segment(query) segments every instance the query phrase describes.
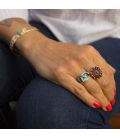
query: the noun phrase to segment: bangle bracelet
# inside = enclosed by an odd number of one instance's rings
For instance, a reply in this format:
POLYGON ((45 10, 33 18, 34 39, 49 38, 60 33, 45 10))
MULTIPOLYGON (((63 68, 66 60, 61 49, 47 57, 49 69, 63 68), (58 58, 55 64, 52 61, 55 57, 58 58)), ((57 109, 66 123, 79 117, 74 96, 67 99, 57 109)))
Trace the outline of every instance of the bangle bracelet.
POLYGON ((10 48, 13 52, 15 48, 15 44, 18 39, 23 35, 31 31, 39 30, 37 28, 30 26, 26 27, 28 28, 24 28, 20 30, 17 30, 15 34, 12 38, 10 42, 10 48))

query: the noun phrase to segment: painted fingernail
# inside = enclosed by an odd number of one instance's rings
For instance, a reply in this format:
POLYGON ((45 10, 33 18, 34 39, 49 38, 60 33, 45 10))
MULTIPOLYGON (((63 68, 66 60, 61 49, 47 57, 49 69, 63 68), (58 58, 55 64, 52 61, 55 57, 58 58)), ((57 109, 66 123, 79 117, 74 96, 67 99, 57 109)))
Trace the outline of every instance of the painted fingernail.
POLYGON ((109 103, 106 107, 107 112, 108 111, 111 111, 112 109, 111 103, 110 105, 109 103))
POLYGON ((101 106, 102 105, 98 102, 94 102, 93 104, 96 108, 100 108, 101 106))
POLYGON ((116 96, 116 87, 114 90, 114 96, 116 96))
POLYGON ((111 102, 112 107, 115 103, 115 99, 114 98, 111 102))

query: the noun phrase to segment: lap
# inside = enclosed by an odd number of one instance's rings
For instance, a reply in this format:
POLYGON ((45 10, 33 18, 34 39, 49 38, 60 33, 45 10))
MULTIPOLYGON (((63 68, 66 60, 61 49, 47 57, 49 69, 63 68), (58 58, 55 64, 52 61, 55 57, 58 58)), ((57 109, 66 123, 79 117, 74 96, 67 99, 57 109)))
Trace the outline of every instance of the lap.
MULTIPOLYGON (((40 77, 38 77, 31 82, 26 88, 23 92, 19 100, 18 105, 18 109, 17 113, 19 122, 21 126, 27 125, 26 127, 53 128, 101 128, 106 127, 107 122, 110 117, 114 114, 119 111, 120 107, 120 95, 119 90, 120 92, 119 79, 119 68, 120 55, 119 57, 120 49, 120 39, 115 39, 108 38, 92 43, 92 44, 102 55, 111 65, 116 68, 117 72, 115 76, 117 87, 116 105, 113 108, 112 112, 107 113, 100 109, 96 110, 91 108, 86 105, 65 89, 52 83, 52 82, 46 80, 40 77)), ((0 64, 2 65, 0 69, 0 79, 1 83, 0 90, 0 105, 6 102, 14 96, 15 91, 19 89, 23 89, 29 81, 30 82, 33 78, 30 65, 23 59, 13 56, 11 52, 6 48, 2 45, 6 45, 1 43, 0 52, 0 64), (19 81, 19 86, 15 83, 19 81), (24 85, 24 87, 21 87, 21 83, 24 85), (27 77, 27 83, 25 80, 27 77), (13 88, 14 85, 17 88, 13 88)), ((46 33, 50 36, 51 34, 46 33)), ((42 28, 38 25, 40 29, 42 28)), ((44 28, 43 31, 44 33, 44 28)))
POLYGON ((106 113, 104 112, 100 109, 94 109, 89 107, 81 101, 78 99, 71 93, 67 90, 62 87, 55 84, 47 80, 40 77, 37 77, 27 86, 20 98, 18 103, 17 110, 17 119, 18 127, 21 128, 108 128, 108 126, 107 122, 110 117, 110 113, 106 113))
POLYGON ((20 125, 25 127, 52 128, 104 128, 108 128, 108 127, 107 123, 111 116, 120 111, 120 96, 119 89, 120 91, 119 80, 119 63, 120 59, 119 55, 120 49, 119 39, 114 39, 108 38, 92 43, 92 44, 101 54, 112 66, 116 68, 117 71, 115 77, 117 88, 116 103, 111 112, 105 112, 101 109, 93 109, 84 104, 83 102, 78 99, 67 90, 51 82, 40 77, 38 77, 31 82, 26 88, 21 97, 19 101, 18 108, 18 119, 20 123, 20 125), (26 115, 22 114, 23 111, 23 114, 25 110, 26 114, 26 115), (30 122, 29 118, 30 116, 31 120, 30 122))
POLYGON ((12 55, 14 54, 9 50, 9 48, 5 42, 0 41, 0 106, 1 106, 7 103, 15 97, 15 96, 20 94, 27 84, 33 79, 35 75, 35 71, 33 71, 33 69, 31 65, 21 56, 17 57, 19 56, 12 55))

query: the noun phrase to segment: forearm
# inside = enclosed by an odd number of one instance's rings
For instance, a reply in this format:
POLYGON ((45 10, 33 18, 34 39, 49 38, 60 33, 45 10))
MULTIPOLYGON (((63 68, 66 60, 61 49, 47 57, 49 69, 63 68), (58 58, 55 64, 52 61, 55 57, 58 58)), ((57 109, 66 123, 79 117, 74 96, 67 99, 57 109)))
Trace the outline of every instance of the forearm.
MULTIPOLYGON (((6 43, 10 44, 11 39, 17 30, 19 30, 25 27, 28 27, 29 25, 29 23, 28 23, 22 19, 20 18, 8 18, 10 19, 6 19, 0 22, 0 39, 4 40, 6 43)), ((34 31, 34 33, 32 32, 27 33, 22 36, 18 39, 16 43, 16 47, 19 49, 22 54, 26 54, 27 51, 32 49, 32 46, 33 48, 35 42, 37 41, 41 42, 41 48, 43 44, 47 39, 47 38, 39 32, 38 31, 34 31)))
POLYGON ((24 27, 28 26, 27 21, 26 23, 23 19, 17 18, 9 18, 7 19, 6 19, 2 21, 0 21, 0 38, 4 40, 8 43, 9 43, 12 37, 15 33, 15 31, 24 27))

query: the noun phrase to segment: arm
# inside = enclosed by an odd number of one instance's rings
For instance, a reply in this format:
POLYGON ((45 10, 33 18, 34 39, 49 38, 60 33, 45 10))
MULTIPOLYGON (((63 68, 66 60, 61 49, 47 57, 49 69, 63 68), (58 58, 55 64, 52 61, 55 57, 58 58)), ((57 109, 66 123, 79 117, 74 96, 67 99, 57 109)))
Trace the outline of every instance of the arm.
MULTIPOLYGON (((9 45, 11 39, 14 34, 15 34, 16 30, 18 30, 28 26, 29 24, 27 22, 20 18, 11 18, 1 21, 0 22, 0 39, 4 40, 9 45)), ((25 47, 29 45, 29 44, 25 42, 30 42, 26 40, 29 38, 29 40, 32 40, 34 37, 37 41, 40 37, 41 41, 41 43, 44 41, 46 41, 46 37, 39 32, 39 34, 36 30, 36 32, 29 34, 25 34, 23 38, 23 35, 20 39, 20 40, 17 41, 16 46, 20 51, 22 53, 24 53, 24 49, 28 47, 25 47)))
MULTIPOLYGON (((51 81, 66 88, 80 99, 90 106, 94 108, 102 107, 104 111, 110 111, 112 107, 110 103, 114 97, 114 90, 116 86, 115 87, 114 75, 115 71, 114 70, 102 57, 98 52, 98 51, 91 46, 87 45, 83 47, 75 44, 67 44, 59 42, 54 41, 50 39, 49 39, 39 32, 38 31, 34 31, 34 33, 27 33, 22 36, 17 40, 16 45, 16 46, 24 57, 31 63, 38 73, 38 74, 51 81), (96 66, 99 65, 103 72, 103 75, 99 81, 95 81, 95 80, 90 78, 86 83, 82 84, 81 84, 76 81, 76 77, 83 72, 84 72, 93 66, 96 66), (109 84, 111 84, 111 86, 109 89, 109 84), (106 107, 110 107, 109 109, 106 107)), ((12 19, 7 19, 1 22, 0 25, 0 34, 1 38, 9 44, 10 41, 16 30, 21 29, 28 26, 29 24, 23 20, 18 18, 10 18, 12 19)))

